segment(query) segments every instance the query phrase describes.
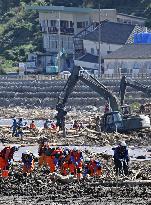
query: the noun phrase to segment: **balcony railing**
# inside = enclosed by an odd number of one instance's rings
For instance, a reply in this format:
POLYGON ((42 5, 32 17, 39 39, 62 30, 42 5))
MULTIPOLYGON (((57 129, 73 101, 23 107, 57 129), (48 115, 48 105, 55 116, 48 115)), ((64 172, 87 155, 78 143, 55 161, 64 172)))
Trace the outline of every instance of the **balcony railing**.
MULTIPOLYGON (((47 33, 53 34, 57 34, 58 32, 58 28, 56 27, 44 27, 46 28, 42 27, 42 32, 47 33)), ((70 28, 62 27, 60 29, 60 33, 66 35, 73 35, 74 33, 74 28, 70 28)))

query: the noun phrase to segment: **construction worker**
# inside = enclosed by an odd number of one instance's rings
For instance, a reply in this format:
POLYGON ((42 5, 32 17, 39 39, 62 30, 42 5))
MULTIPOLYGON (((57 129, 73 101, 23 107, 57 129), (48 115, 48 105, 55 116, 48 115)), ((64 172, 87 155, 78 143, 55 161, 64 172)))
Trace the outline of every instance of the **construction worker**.
POLYGON ((114 149, 114 162, 116 173, 116 175, 119 175, 124 173, 127 177, 128 173, 128 166, 129 158, 127 146, 125 142, 123 141, 124 142, 120 142, 119 146, 114 149))
POLYGON ((4 148, 0 153, 0 169, 2 173, 2 177, 5 177, 9 175, 9 169, 13 159, 13 156, 16 150, 17 152, 19 148, 17 147, 19 146, 14 146, 12 147, 8 146, 4 148))
POLYGON ((49 145, 47 141, 47 138, 41 138, 39 144, 38 152, 39 156, 39 167, 43 167, 41 166, 46 165, 46 152, 49 147, 49 145))
POLYGON ((33 154, 29 151, 28 150, 23 153, 22 154, 22 160, 23 166, 22 170, 23 174, 28 175, 34 170, 34 158, 33 154))
POLYGON ((32 122, 30 124, 30 128, 31 130, 35 130, 36 128, 36 126, 33 119, 32 122))
POLYGON ((71 162, 73 163, 75 172, 75 176, 79 179, 81 178, 82 174, 83 159, 82 152, 80 150, 79 151, 77 147, 73 147, 75 148, 71 151, 71 162))

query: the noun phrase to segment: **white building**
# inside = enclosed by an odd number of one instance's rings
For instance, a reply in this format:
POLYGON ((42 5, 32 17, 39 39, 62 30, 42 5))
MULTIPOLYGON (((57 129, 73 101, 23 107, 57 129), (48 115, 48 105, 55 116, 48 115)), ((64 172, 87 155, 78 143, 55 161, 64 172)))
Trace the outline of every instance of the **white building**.
MULTIPOLYGON (((61 61, 61 65, 62 69, 66 70, 72 67, 73 65, 73 52, 74 54, 73 39, 74 35, 78 33, 90 25, 94 22, 99 22, 99 9, 83 8, 70 7, 58 6, 54 6, 50 5, 52 6, 30 6, 26 8, 28 9, 35 10, 39 12, 39 20, 41 28, 41 30, 43 38, 43 43, 44 53, 46 53, 46 59, 43 54, 43 56, 44 60, 41 60, 42 64, 42 65, 46 70, 46 67, 56 63, 56 58, 59 51, 62 52, 62 51, 66 54, 66 58, 65 59, 61 61)), ((100 15, 101 20, 103 20, 107 19, 111 21, 117 21, 116 10, 114 9, 102 9, 100 15)))
POLYGON ((146 28, 144 27, 128 24, 114 22, 104 21, 100 23, 100 38, 99 35, 99 26, 97 27, 91 32, 84 30, 75 36, 75 59, 74 61, 76 66, 81 66, 87 69, 92 71, 92 73, 99 68, 99 38, 100 40, 100 52, 102 72, 103 72, 103 68, 104 56, 122 47, 123 45, 128 44, 133 44, 134 42, 134 34, 141 32, 146 31, 146 28))
POLYGON ((119 49, 111 53, 104 57, 104 64, 105 74, 118 74, 120 73, 136 75, 141 73, 146 73, 151 74, 151 44, 133 44, 129 45, 126 45, 119 49))
POLYGON ((101 9, 99 14, 99 9, 73 7, 55 6, 49 5, 51 6, 27 6, 27 9, 31 10, 35 10, 39 12, 39 20, 41 28, 43 39, 43 54, 37 56, 39 64, 37 64, 39 70, 44 69, 42 70, 46 71, 48 67, 60 64, 61 70, 67 70, 73 68, 73 58, 74 50, 73 37, 84 29, 87 28, 92 31, 99 23, 99 16, 100 14, 100 21, 108 20, 112 22, 122 21, 125 17, 126 21, 124 22, 128 23, 127 18, 131 19, 130 23, 136 23, 132 19, 136 19, 138 24, 142 24, 142 19, 132 16, 122 14, 118 14, 115 9, 101 9), (60 61, 55 58, 59 57, 58 52, 64 52, 65 54, 60 61))

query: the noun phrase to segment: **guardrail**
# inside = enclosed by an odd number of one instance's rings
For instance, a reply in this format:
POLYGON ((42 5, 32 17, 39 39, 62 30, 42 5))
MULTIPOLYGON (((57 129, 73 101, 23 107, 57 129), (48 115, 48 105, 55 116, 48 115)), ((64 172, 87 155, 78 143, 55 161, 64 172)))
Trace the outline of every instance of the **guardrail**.
MULTIPOLYGON (((66 74, 62 75, 0 75, 0 80, 66 80, 68 79, 70 75, 66 74)), ((93 74, 91 74, 94 78, 104 80, 102 79, 111 80, 117 80, 121 79, 122 75, 116 74, 104 74, 100 76, 93 74)), ((142 79, 143 80, 151 80, 151 75, 150 75, 146 73, 142 73, 140 74, 134 75, 130 75, 124 74, 128 77, 136 80, 142 79)))

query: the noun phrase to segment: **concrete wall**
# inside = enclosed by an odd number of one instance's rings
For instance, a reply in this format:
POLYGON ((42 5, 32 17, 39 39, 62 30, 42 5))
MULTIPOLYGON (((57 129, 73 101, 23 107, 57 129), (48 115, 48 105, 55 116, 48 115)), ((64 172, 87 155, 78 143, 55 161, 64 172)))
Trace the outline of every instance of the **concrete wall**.
MULTIPOLYGON (((44 33, 43 36, 43 45, 47 52, 54 52, 58 53, 59 47, 59 36, 56 34, 52 34, 44 33)), ((60 38, 60 44, 61 50, 63 49, 69 54, 73 54, 73 36, 69 35, 61 35, 60 38)))
MULTIPOLYGON (((100 16, 100 20, 102 21, 108 19, 108 20, 113 22, 117 22, 117 18, 116 9, 101 9, 100 16)), ((97 13, 95 10, 95 12, 91 14, 91 18, 93 22, 99 22, 99 9, 97 13)))
MULTIPOLYGON (((94 49, 94 53, 93 55, 98 55, 96 56, 100 55, 98 53, 99 48, 99 44, 98 42, 94 42, 89 40, 83 40, 84 49, 85 49, 87 53, 91 53, 92 55, 91 50, 92 48, 94 49)), ((114 51, 122 47, 122 45, 115 44, 101 43, 101 55, 104 56, 108 54, 107 52, 110 51, 114 51)))
POLYGON ((104 62, 105 74, 110 74, 119 73, 120 71, 120 69, 127 69, 128 73, 136 74, 141 73, 150 73, 151 75, 151 58, 149 59, 104 59, 104 62))
POLYGON ((77 60, 74 60, 75 65, 78 66, 84 67, 90 69, 94 70, 92 69, 98 69, 98 64, 86 62, 77 60))
POLYGON ((122 23, 126 23, 134 25, 138 24, 136 25, 139 25, 144 26, 146 18, 145 20, 145 18, 141 18, 133 16, 130 16, 122 14, 117 14, 117 21, 122 23))

